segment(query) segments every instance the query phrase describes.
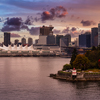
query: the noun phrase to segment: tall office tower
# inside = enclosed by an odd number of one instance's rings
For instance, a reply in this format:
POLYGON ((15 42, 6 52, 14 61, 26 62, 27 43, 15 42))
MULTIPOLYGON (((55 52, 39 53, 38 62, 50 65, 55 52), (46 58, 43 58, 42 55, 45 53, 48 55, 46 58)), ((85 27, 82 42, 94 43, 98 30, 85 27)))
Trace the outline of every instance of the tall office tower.
POLYGON ((33 43, 33 39, 29 37, 28 40, 28 44, 30 47, 33 43))
POLYGON ((62 36, 64 35, 57 35, 56 38, 56 45, 60 46, 60 38, 64 37, 62 36))
POLYGON ((21 41, 23 46, 26 44, 26 39, 24 38, 23 37, 21 41))
POLYGON ((98 45, 100 45, 100 22, 98 25, 98 45))
POLYGON ((79 47, 91 47, 91 36, 90 32, 87 32, 84 34, 79 35, 79 47))
POLYGON ((50 25, 49 27, 45 26, 41 27, 40 30, 40 35, 48 35, 52 34, 53 36, 53 32, 52 29, 55 28, 50 25))
POLYGON ((47 45, 47 36, 45 35, 39 35, 38 45, 47 45))
POLYGON ((19 40, 17 39, 16 39, 14 44, 18 46, 18 44, 19 40))
POLYGON ((91 29, 91 46, 98 46, 98 29, 99 28, 95 27, 91 29))
POLYGON ((55 45, 56 43, 55 39, 56 41, 55 35, 48 35, 47 38, 47 45, 55 45))
POLYGON ((60 46, 69 46, 69 44, 71 41, 71 36, 72 35, 68 34, 66 35, 60 39, 60 46))
POLYGON ((10 33, 4 32, 4 45, 7 46, 10 44, 10 33))

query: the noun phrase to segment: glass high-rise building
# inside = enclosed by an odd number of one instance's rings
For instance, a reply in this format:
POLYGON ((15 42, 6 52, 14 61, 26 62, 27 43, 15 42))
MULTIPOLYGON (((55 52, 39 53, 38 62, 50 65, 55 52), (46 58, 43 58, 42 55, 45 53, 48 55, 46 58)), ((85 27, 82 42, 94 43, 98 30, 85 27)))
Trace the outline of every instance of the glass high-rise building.
POLYGON ((98 46, 98 29, 99 28, 95 27, 91 29, 91 46, 98 46))
POLYGON ((10 45, 10 33, 4 32, 4 45, 6 46, 10 45))
POLYGON ((56 41, 55 35, 48 35, 47 38, 47 45, 55 45, 56 43, 55 39, 56 41))
POLYGON ((79 35, 79 47, 91 47, 91 34, 88 32, 87 32, 84 34, 79 35))
POLYGON ((60 46, 60 38, 64 37, 62 36, 64 35, 57 35, 56 38, 56 45, 60 46))

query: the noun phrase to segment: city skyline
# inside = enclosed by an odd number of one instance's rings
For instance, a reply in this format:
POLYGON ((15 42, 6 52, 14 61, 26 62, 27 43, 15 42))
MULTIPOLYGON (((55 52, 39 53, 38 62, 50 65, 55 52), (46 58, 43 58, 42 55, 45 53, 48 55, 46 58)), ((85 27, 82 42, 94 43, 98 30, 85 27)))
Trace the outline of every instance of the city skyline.
POLYGON ((99 12, 100 6, 99 8, 100 1, 98 0, 83 0, 85 1, 79 0, 58 0, 52 1, 54 0, 48 0, 50 1, 44 0, 20 0, 22 1, 16 0, 12 0, 14 1, 8 0, 0 0, 0 7, 1 5, 0 12, 0 42, 3 42, 3 32, 6 31, 10 32, 11 34, 11 42, 14 42, 15 39, 19 39, 21 42, 21 38, 23 37, 27 38, 30 37, 34 39, 32 40, 38 39, 39 35, 39 28, 43 26, 43 25, 50 26, 48 25, 53 25, 54 28, 53 31, 54 34, 65 35, 68 33, 71 34, 72 40, 82 33, 85 33, 85 31, 91 31, 91 28, 94 27, 98 27, 98 24, 100 20, 99 15, 100 17, 100 10, 99 12))

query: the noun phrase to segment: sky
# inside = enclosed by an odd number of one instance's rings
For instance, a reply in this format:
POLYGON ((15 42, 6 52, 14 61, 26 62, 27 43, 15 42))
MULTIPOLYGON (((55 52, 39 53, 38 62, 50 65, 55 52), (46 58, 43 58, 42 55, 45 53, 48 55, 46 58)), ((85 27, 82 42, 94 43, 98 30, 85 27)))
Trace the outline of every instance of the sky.
POLYGON ((21 38, 24 37, 26 38, 26 41, 29 37, 33 38, 34 41, 39 38, 39 28, 43 26, 43 25, 47 26, 51 25, 54 27, 53 31, 54 35, 63 34, 63 35, 70 34, 71 34, 72 40, 72 41, 80 35, 88 31, 91 32, 91 28, 94 27, 98 27, 98 23, 100 22, 100 0, 0 0, 0 43, 3 42, 3 38, 4 32, 10 32, 11 34, 11 41, 13 44, 15 39, 19 39, 20 42, 21 40, 21 38))

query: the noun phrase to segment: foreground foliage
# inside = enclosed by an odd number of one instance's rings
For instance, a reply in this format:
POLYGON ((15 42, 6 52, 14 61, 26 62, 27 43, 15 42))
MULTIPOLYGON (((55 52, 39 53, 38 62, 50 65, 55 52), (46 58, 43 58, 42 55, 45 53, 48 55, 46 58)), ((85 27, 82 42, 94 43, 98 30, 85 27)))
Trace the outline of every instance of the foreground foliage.
POLYGON ((64 65, 62 70, 64 71, 70 69, 74 68, 75 67, 77 69, 85 70, 90 69, 100 69, 100 44, 98 47, 94 47, 93 45, 92 50, 90 50, 86 51, 86 53, 82 55, 80 53, 79 56, 76 49, 73 50, 72 55, 70 62, 70 64, 66 64, 64 65))
POLYGON ((88 58, 84 55, 79 54, 78 56, 77 54, 77 56, 73 63, 73 67, 77 68, 75 69, 80 69, 85 70, 89 68, 90 66, 90 62, 88 58))
POLYGON ((78 54, 76 49, 75 47, 72 53, 72 56, 70 62, 71 66, 73 66, 73 62, 76 58, 76 57, 78 54))
POLYGON ((72 66, 70 64, 66 64, 64 65, 62 70, 65 71, 65 70, 72 69, 72 66))

